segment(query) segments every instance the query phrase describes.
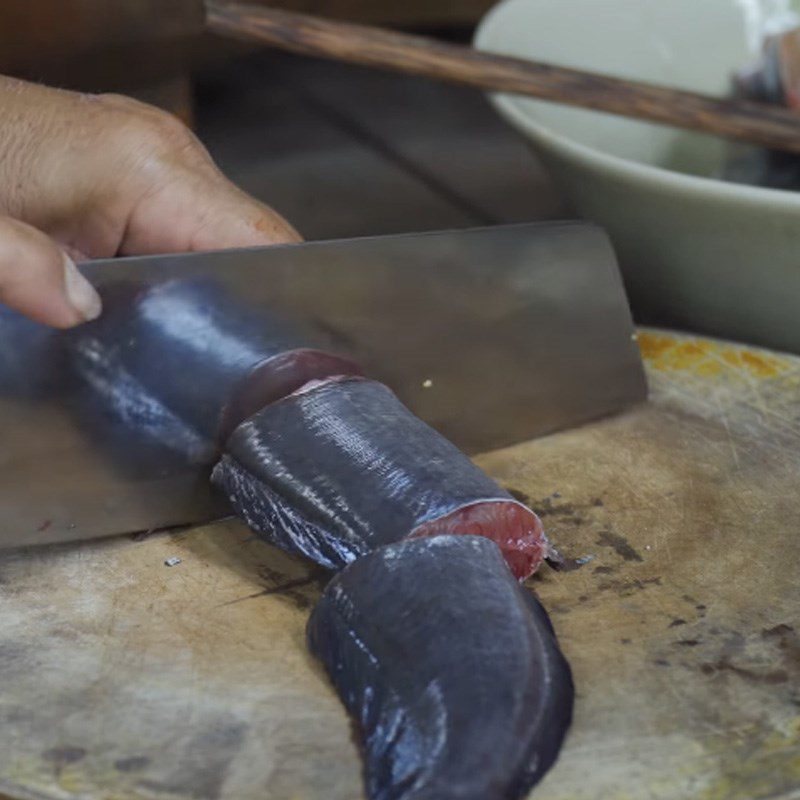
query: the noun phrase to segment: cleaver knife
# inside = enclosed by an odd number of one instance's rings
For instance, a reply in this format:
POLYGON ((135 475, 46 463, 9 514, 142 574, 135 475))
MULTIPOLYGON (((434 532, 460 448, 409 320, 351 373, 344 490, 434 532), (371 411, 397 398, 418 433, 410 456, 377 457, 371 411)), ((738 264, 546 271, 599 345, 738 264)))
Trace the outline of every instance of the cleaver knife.
MULTIPOLYGON (((359 362, 367 375, 388 384, 412 411, 470 454, 498 448, 615 413, 645 399, 647 388, 631 317, 614 253, 604 232, 592 225, 568 221, 201 253, 103 260, 83 264, 83 273, 102 292, 113 284, 133 280, 148 286, 176 280, 211 277, 244 302, 288 315, 325 340, 332 349, 359 362)), ((67 334, 47 329, 4 309, 0 315, 0 547, 29 546, 142 531, 216 519, 230 514, 224 500, 213 492, 208 480, 211 464, 186 461, 91 408, 76 381, 59 379, 69 369, 58 341, 67 334)))

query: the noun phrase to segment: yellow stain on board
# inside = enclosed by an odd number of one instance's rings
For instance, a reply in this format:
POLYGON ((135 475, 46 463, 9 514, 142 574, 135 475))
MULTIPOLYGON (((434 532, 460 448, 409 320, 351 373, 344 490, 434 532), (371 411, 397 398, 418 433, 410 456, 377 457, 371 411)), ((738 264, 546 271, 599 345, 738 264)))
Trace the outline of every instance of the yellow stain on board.
POLYGON ((701 376, 722 376, 767 379, 777 377, 796 368, 790 359, 741 346, 704 339, 690 339, 673 337, 667 334, 647 332, 640 332, 637 337, 642 356, 648 366, 656 370, 689 372, 701 376))

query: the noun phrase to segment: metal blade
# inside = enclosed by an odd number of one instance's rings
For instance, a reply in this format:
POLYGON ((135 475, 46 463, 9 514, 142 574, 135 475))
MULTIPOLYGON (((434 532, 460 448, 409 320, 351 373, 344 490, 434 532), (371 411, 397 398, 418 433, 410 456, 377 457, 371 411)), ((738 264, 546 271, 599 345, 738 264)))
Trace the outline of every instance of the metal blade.
MULTIPOLYGON (((614 413, 646 397, 646 385, 628 307, 613 252, 605 235, 592 225, 559 223, 412 235, 197 254, 121 259, 88 263, 83 272, 97 286, 129 277, 156 283, 177 277, 211 276, 246 300, 276 308, 327 333, 340 351, 360 361, 370 375, 387 383, 414 412, 470 453, 496 448, 614 413)), ((49 391, 46 380, 64 367, 48 343, 57 334, 6 312, 0 325, 0 548, 89 538, 207 520, 228 514, 225 504, 210 491, 208 469, 186 464, 150 444, 137 441, 122 426, 75 413, 76 398, 56 383, 49 391)))

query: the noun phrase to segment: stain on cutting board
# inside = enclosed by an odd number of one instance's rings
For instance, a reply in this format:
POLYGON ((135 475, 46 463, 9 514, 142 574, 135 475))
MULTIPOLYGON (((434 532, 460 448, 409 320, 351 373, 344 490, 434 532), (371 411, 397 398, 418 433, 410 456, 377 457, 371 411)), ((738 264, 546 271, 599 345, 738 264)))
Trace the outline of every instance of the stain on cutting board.
MULTIPOLYGON (((579 568, 558 572, 546 567, 528 583, 549 609, 575 673, 578 694, 575 724, 558 764, 532 795, 539 800, 639 799, 761 800, 796 797, 800 783, 800 599, 797 588, 800 451, 800 360, 752 350, 769 374, 750 367, 742 348, 647 331, 640 341, 648 363, 654 401, 623 416, 482 456, 479 464, 539 510, 553 540, 579 568), (707 357, 723 366, 707 373, 707 357)), ((305 652, 304 624, 325 578, 306 564, 262 544, 236 522, 177 533, 7 554, 0 562, 0 791, 15 797, 182 800, 361 800, 360 764, 348 721, 327 681, 305 652), (182 560, 170 569, 163 562, 173 556, 182 560)))

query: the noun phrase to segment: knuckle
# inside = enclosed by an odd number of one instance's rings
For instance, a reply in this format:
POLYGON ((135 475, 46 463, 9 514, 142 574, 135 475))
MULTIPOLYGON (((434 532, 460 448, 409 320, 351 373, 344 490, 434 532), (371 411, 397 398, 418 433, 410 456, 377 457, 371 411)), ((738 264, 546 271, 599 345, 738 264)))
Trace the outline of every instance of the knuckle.
POLYGON ((101 95, 105 109, 113 120, 112 124, 118 137, 129 142, 137 149, 145 149, 151 155, 159 156, 186 150, 203 152, 202 146, 191 131, 175 116, 168 112, 122 95, 101 95))
POLYGON ((183 149, 188 147, 197 146, 197 141, 189 129, 176 117, 166 112, 159 110, 155 110, 141 120, 142 129, 144 133, 152 142, 169 150, 183 149))

